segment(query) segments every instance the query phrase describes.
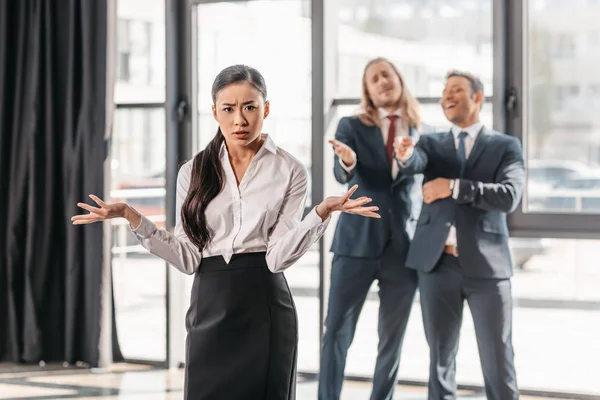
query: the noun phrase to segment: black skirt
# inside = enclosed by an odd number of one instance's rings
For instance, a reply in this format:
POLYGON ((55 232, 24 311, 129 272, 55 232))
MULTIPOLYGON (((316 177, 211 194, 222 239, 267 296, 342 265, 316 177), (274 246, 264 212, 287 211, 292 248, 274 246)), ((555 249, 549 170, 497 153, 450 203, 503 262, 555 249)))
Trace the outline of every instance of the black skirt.
POLYGON ((271 273, 267 266, 264 252, 233 255, 228 265, 221 256, 203 259, 194 279, 191 296, 191 304, 186 317, 187 338, 184 400, 295 400, 295 387, 298 334, 296 312, 288 285, 282 273, 271 273))

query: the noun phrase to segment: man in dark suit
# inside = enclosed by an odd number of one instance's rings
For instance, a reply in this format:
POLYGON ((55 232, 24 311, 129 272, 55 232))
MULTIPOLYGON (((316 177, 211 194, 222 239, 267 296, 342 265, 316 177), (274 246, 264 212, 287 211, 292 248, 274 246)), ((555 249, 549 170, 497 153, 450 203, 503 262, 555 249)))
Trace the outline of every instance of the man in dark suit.
POLYGON ((402 175, 393 157, 393 142, 396 137, 412 137, 417 141, 420 122, 416 100, 410 95, 397 69, 385 59, 375 59, 367 65, 363 78, 363 97, 361 114, 341 119, 334 140, 330 141, 336 151, 334 173, 339 184, 359 185, 356 195, 370 197, 373 204, 379 206, 381 218, 367 222, 353 215, 340 215, 331 249, 334 254, 331 275, 331 281, 320 368, 318 399, 323 400, 336 400, 340 398, 347 353, 352 342, 358 318, 370 287, 376 279, 379 285, 379 343, 371 399, 376 400, 392 399, 398 371, 401 345, 416 290, 416 273, 403 265, 422 201, 420 182, 422 178, 402 175), (414 179, 420 181, 415 186, 414 179))
POLYGON ((483 99, 483 85, 478 78, 468 73, 455 71, 448 74, 441 104, 445 116, 453 124, 450 132, 423 135, 416 145, 409 140, 397 140, 395 144, 396 157, 404 174, 424 173, 423 199, 424 203, 407 259, 407 266, 418 271, 420 298, 426 336, 430 349, 429 399, 456 399, 455 364, 465 298, 469 305, 473 319, 488 400, 510 400, 519 398, 512 348, 512 305, 511 288, 512 264, 506 215, 515 210, 521 199, 524 177, 524 167, 521 147, 518 139, 488 129, 479 122, 479 114, 483 99))

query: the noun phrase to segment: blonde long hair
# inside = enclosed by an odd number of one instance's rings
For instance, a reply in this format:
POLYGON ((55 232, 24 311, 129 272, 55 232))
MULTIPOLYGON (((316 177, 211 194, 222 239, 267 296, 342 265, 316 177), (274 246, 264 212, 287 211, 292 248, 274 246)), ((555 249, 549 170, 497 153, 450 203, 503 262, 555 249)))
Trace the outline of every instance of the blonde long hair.
POLYGON ((368 62, 363 72, 362 93, 362 98, 358 113, 358 117, 365 125, 372 126, 381 126, 379 112, 369 95, 366 82, 366 74, 367 70, 371 65, 382 62, 386 62, 398 76, 402 90, 402 93, 398 103, 398 108, 400 108, 402 117, 411 127, 420 128, 421 120, 418 101, 412 96, 405 84, 404 79, 396 67, 387 58, 379 57, 368 62))

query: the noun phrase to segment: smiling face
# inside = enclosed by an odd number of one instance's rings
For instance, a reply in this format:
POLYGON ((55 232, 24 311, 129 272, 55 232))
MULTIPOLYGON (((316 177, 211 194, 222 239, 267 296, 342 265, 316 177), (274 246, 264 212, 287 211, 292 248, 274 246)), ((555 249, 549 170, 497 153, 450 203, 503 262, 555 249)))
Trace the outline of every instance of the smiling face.
POLYGON ((453 76, 448 78, 446 84, 440 104, 447 119, 454 124, 460 127, 467 127, 476 123, 479 119, 479 113, 483 99, 483 93, 480 91, 474 93, 471 82, 467 78, 458 76, 453 76))
POLYGON ((243 81, 230 84, 225 87, 217 93, 215 97, 215 103, 212 108, 214 118, 218 123, 228 145, 241 146, 247 146, 261 137, 264 118, 268 117, 270 105, 268 101, 266 102, 261 93, 257 90, 253 84, 247 81, 243 81))
POLYGON ((372 64, 366 69, 364 77, 364 84, 369 97, 375 106, 379 108, 398 108, 403 89, 400 78, 389 63, 385 61, 380 61, 372 64))

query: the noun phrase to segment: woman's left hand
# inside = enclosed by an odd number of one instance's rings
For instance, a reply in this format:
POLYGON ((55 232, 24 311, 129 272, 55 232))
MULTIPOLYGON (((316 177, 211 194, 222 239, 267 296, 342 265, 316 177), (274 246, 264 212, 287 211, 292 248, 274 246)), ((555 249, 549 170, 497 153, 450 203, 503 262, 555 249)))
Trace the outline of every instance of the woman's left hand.
POLYGON ((339 211, 351 214, 361 215, 366 217, 377 218, 381 218, 379 214, 375 213, 380 209, 376 206, 364 206, 372 201, 372 199, 364 196, 357 199, 350 199, 353 193, 358 189, 358 185, 354 185, 344 196, 330 196, 323 200, 317 207, 316 212, 322 219, 324 221, 335 211, 339 211))

